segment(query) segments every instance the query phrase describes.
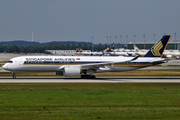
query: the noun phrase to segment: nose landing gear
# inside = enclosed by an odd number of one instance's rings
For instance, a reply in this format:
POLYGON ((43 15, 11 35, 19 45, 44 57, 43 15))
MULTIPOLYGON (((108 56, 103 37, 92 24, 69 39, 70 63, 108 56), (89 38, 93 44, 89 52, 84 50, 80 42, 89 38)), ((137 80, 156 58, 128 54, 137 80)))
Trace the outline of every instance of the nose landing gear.
POLYGON ((16 78, 15 72, 11 72, 13 73, 13 79, 17 79, 16 78))

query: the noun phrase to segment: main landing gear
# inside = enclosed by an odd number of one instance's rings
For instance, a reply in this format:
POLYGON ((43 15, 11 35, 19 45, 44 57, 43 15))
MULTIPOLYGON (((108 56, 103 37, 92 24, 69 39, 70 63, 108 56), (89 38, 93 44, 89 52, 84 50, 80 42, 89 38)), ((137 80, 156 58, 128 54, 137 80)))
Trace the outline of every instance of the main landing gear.
POLYGON ((84 79, 95 79, 97 77, 93 75, 81 75, 81 78, 84 79))
POLYGON ((81 75, 81 78, 84 79, 95 79, 96 77, 96 76, 91 74, 95 73, 91 70, 90 72, 84 71, 82 71, 83 75, 81 75), (87 74, 88 72, 88 76, 87 74))

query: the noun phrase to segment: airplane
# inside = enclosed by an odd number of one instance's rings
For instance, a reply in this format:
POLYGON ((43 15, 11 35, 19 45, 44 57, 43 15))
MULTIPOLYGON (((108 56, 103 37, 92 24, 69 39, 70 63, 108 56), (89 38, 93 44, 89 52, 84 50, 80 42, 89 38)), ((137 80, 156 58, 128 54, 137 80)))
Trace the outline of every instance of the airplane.
POLYGON ((180 52, 178 51, 166 51, 168 52, 164 52, 164 55, 169 58, 172 57, 177 58, 177 60, 180 56, 180 52))
POLYGON ((166 47, 171 37, 170 35, 165 35, 160 39, 158 43, 153 46, 147 53, 144 57, 140 57, 138 56, 134 57, 114 56, 26 56, 16 57, 9 60, 2 68, 6 70, 11 71, 13 74, 13 78, 16 78, 15 72, 18 71, 45 71, 43 72, 50 71, 55 72, 55 75, 63 75, 67 77, 71 77, 80 76, 81 74, 81 78, 96 78, 96 76, 92 74, 96 73, 109 72, 120 72, 125 71, 136 70, 145 67, 163 63, 168 61, 163 58, 161 58, 166 47))
POLYGON ((84 51, 81 49, 76 49, 75 51, 77 52, 74 54, 79 55, 85 55, 92 56, 95 55, 93 56, 98 55, 102 55, 102 52, 90 52, 84 51))
MULTIPOLYGON (((170 58, 174 57, 175 58, 179 58, 180 56, 180 52, 178 51, 170 51, 172 52, 168 51, 165 50, 162 57, 170 58)), ((143 56, 147 53, 147 51, 143 51, 139 50, 139 48, 135 45, 133 45, 135 52, 136 55, 143 56)))
POLYGON ((123 52, 112 51, 107 45, 106 47, 106 51, 105 49, 104 54, 108 54, 116 56, 129 56, 128 52, 125 52, 121 51, 123 52))
POLYGON ((133 45, 135 52, 136 55, 143 56, 148 52, 146 51, 142 51, 135 45, 133 45))

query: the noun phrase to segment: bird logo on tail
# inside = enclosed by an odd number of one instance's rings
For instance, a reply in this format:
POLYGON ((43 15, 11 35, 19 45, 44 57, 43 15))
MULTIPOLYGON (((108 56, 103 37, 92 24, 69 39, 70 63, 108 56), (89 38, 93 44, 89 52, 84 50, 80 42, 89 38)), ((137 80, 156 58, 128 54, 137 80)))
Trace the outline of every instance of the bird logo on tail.
POLYGON ((160 41, 159 41, 156 46, 152 49, 151 50, 152 54, 155 56, 161 56, 160 51, 163 46, 162 42, 160 41))

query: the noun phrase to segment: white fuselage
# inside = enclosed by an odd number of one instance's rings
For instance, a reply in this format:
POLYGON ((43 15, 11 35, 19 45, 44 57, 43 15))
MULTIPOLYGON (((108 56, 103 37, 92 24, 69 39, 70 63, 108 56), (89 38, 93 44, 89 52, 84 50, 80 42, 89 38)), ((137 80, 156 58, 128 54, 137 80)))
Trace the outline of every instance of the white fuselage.
MULTIPOLYGON (((127 57, 117 56, 119 57, 111 56, 100 56, 102 57, 96 56, 25 56, 21 57, 17 57, 13 58, 7 63, 3 66, 3 69, 10 71, 54 71, 61 71, 61 68, 69 66, 79 66, 81 70, 86 69, 88 69, 89 68, 85 66, 94 65, 94 67, 90 69, 97 69, 97 72, 103 72, 102 70, 111 72, 111 69, 104 69, 107 67, 96 67, 96 64, 101 63, 111 62, 115 63, 111 65, 118 66, 118 64, 123 64, 128 65, 128 64, 132 65, 132 64, 136 65, 131 69, 137 69, 141 68, 140 64, 146 64, 146 66, 152 65, 155 63, 159 63, 164 61, 164 59, 163 58, 155 57, 140 57, 137 59, 133 61, 129 62, 123 62, 126 61, 130 60, 134 57, 127 57)), ((124 68, 120 67, 119 71, 123 71, 122 69, 124 68)), ((109 68, 113 68, 114 69, 115 67, 106 66, 109 68)), ((116 69, 116 72, 118 72, 118 69, 116 69)))
POLYGON ((126 52, 104 52, 105 54, 109 53, 107 54, 118 56, 128 56, 128 53, 126 52))

